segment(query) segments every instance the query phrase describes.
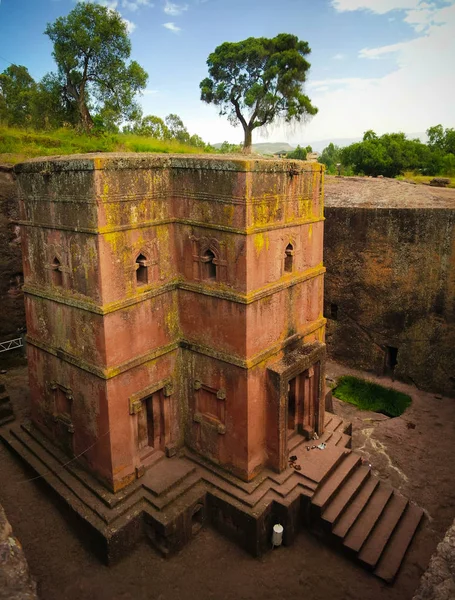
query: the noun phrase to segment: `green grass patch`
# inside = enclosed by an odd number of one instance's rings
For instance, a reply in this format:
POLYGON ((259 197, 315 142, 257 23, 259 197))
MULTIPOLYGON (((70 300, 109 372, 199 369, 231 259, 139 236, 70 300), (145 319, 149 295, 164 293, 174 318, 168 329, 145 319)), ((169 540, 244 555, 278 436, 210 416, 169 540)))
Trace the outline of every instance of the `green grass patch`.
POLYGON ((381 413, 393 418, 399 416, 411 405, 411 397, 408 395, 372 382, 351 376, 343 376, 339 378, 336 388, 332 391, 335 397, 356 406, 361 410, 366 410, 381 413))
POLYGON ((143 152, 166 153, 204 153, 203 149, 182 144, 174 140, 159 140, 152 138, 127 134, 111 134, 95 135, 85 134, 70 128, 64 128, 52 131, 46 132, 0 126, 0 162, 14 164, 31 158, 58 155, 66 155, 91 152, 143 152))
POLYGON ((440 175, 428 176, 417 174, 411 171, 407 171, 401 176, 397 176, 396 179, 401 180, 408 181, 412 181, 417 184, 429 184, 431 180, 437 177, 442 177, 450 179, 450 184, 446 187, 451 188, 455 188, 455 177, 450 177, 446 175, 440 175))

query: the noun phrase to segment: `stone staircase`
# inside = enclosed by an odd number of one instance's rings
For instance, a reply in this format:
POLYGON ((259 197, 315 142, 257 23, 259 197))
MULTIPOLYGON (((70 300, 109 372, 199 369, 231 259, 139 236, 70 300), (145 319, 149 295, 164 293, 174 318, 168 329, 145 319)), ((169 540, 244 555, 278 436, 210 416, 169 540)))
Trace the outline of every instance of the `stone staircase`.
POLYGON ((310 527, 317 532, 328 535, 334 544, 380 578, 390 583, 394 580, 410 544, 423 517, 423 510, 410 502, 390 486, 373 475, 368 467, 362 465, 362 458, 353 451, 345 455, 343 459, 317 489, 311 500, 310 511, 310 527))
POLYGON ((330 412, 326 416, 325 432, 319 439, 310 442, 297 433, 289 441, 289 451, 294 466, 279 474, 266 469, 251 482, 243 482, 188 449, 182 450, 179 456, 169 459, 159 452, 150 457, 150 462, 142 477, 120 492, 113 494, 81 467, 77 461, 72 461, 31 424, 14 424, 0 429, 0 438, 32 468, 88 526, 93 535, 94 550, 107 562, 114 562, 140 538, 141 531, 145 530, 152 544, 164 555, 169 556, 186 544, 205 520, 236 541, 256 557, 270 547, 271 528, 274 523, 281 522, 285 528, 284 544, 291 544, 300 529, 305 526, 329 540, 379 577, 389 582, 393 581, 424 513, 371 473, 370 468, 363 465, 361 457, 351 450, 351 425, 330 412), (327 445, 323 451, 316 448, 322 441, 327 445))

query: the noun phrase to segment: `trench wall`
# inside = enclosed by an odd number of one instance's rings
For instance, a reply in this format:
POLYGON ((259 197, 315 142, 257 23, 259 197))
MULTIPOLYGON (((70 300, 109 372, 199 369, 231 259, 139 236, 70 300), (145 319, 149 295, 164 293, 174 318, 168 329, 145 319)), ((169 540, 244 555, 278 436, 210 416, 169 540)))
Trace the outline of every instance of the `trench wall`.
POLYGON ((329 206, 325 209, 324 263, 327 269, 325 284, 325 315, 328 319, 327 328, 327 344, 329 356, 352 367, 382 373, 390 369, 390 347, 397 350, 393 375, 397 378, 414 384, 423 389, 455 397, 455 210, 450 208, 373 208, 329 206))
POLYGON ((2 314, 0 321, 0 342, 17 336, 17 329, 25 326, 25 315, 23 294, 22 289, 23 277, 20 232, 20 228, 16 223, 18 216, 18 202, 15 181, 13 177, 12 167, 0 165, 0 303, 2 314))

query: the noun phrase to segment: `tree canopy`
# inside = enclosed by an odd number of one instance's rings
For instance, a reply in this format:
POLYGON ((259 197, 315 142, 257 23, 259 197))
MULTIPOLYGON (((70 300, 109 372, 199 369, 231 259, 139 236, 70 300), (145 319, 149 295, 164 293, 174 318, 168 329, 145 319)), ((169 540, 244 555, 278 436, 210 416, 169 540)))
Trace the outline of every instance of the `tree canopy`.
POLYGON ((341 148, 331 142, 326 148, 324 148, 319 158, 319 162, 325 165, 328 173, 333 174, 337 173, 337 164, 341 163, 341 148))
POLYGON ((34 92, 36 91, 36 83, 29 73, 26 67, 12 64, 0 76, 0 121, 1 121, 13 126, 22 126, 27 119, 31 119, 34 92))
POLYGON ((58 67, 58 76, 62 90, 67 101, 74 104, 77 111, 79 122, 86 131, 91 129, 94 123, 91 111, 95 111, 103 118, 113 121, 119 121, 123 118, 128 119, 137 108, 133 97, 145 87, 148 75, 136 61, 127 62, 131 52, 131 44, 128 37, 126 24, 117 12, 100 5, 92 3, 79 3, 67 16, 57 18, 55 22, 48 25, 45 31, 54 44, 53 55, 58 67))
POLYGON ((291 159, 303 160, 304 161, 306 160, 307 154, 312 152, 312 147, 309 145, 305 147, 301 147, 299 144, 293 151, 289 152, 286 154, 286 158, 291 159))
MULTIPOLYGON (((365 132, 362 142, 355 143, 340 150, 339 154, 342 164, 346 167, 352 167, 353 173, 375 176, 382 175, 388 177, 394 177, 406 171, 419 171, 423 174, 435 175, 440 174, 450 175, 455 173, 455 130, 438 125, 431 127, 427 130, 428 144, 424 144, 418 139, 407 139, 404 133, 392 133, 379 136, 372 130, 365 132)), ((329 147, 323 151, 321 158, 329 151, 329 147)))
POLYGON ((201 100, 217 105, 221 115, 226 115, 233 124, 241 123, 244 131, 244 152, 251 152, 253 129, 270 124, 279 118, 287 122, 302 121, 317 113, 309 98, 301 91, 311 64, 304 58, 311 53, 308 43, 291 34, 280 34, 273 38, 249 38, 240 42, 226 42, 219 46, 209 56, 207 61, 209 76, 200 83, 201 100))

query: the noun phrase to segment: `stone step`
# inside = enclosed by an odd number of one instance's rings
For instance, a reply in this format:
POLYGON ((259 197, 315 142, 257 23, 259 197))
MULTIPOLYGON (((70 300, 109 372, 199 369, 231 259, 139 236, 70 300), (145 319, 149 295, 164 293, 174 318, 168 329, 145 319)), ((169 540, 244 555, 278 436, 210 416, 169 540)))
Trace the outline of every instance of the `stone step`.
POLYGON ((359 492, 370 476, 370 472, 369 468, 361 466, 353 472, 351 476, 347 479, 345 483, 333 500, 328 504, 322 515, 322 519, 333 526, 335 525, 341 516, 351 503, 359 492))
POLYGON ((378 562, 382 553, 394 531, 404 512, 408 503, 407 499, 395 492, 394 492, 390 500, 387 504, 383 512, 374 529, 364 544, 358 556, 359 560, 367 567, 373 569, 378 562))
MULTIPOLYGON (((133 486, 129 486, 125 489, 115 494, 111 492, 80 466, 78 465, 77 461, 73 461, 66 466, 66 470, 82 484, 89 492, 93 494, 108 507, 112 508, 123 501, 125 497, 135 492, 137 488, 133 486)), ((62 465, 68 463, 68 457, 57 446, 52 443, 35 427, 30 426, 30 424, 21 424, 21 431, 25 433, 17 432, 17 436, 25 439, 28 437, 34 440, 49 455, 62 465)))
POLYGON ((337 415, 330 413, 328 419, 325 424, 324 428, 325 430, 334 431, 340 430, 341 433, 343 430, 343 426, 344 422, 342 418, 337 416, 337 415))
MULTIPOLYGON (((170 490, 159 496, 155 495, 151 492, 144 496, 149 503, 159 511, 163 511, 176 500, 183 497, 186 496, 189 491, 201 482, 201 474, 195 470, 177 484, 174 485, 170 490)), ((149 491, 147 487, 144 488, 149 491)))
POLYGON ((196 466, 188 461, 177 459, 173 459, 169 459, 160 461, 148 469, 141 479, 141 484, 155 496, 160 496, 170 491, 175 486, 181 482, 196 470, 196 466))
POLYGON ((31 482, 37 479, 41 478, 46 481, 65 502, 75 511, 94 527, 99 530, 103 530, 106 522, 98 515, 92 511, 87 509, 86 505, 61 481, 57 478, 52 476, 51 472, 34 453, 30 451, 19 441, 14 436, 8 437, 3 434, 2 438, 13 451, 16 454, 22 458, 33 470, 37 474, 35 478, 30 478, 31 482))
POLYGON ((21 450, 26 451, 28 456, 33 455, 35 460, 33 464, 35 469, 45 480, 53 486, 55 478, 63 485, 84 505, 106 523, 109 522, 107 507, 97 498, 90 498, 90 502, 87 502, 87 490, 53 455, 49 453, 33 438, 21 429, 10 428, 10 435, 6 441, 12 446, 12 442, 14 439, 14 448, 21 456, 25 456, 21 450), (36 469, 39 462, 41 469, 36 469))
POLYGON ((393 489, 389 486, 381 482, 370 498, 367 505, 350 529, 343 542, 343 546, 348 549, 355 552, 359 552, 365 542, 378 521, 393 493, 393 489))
POLYGON ((293 450, 303 443, 306 442, 306 438, 302 435, 298 434, 295 434, 292 438, 288 440, 288 445, 289 453, 291 454, 293 450))
POLYGON ((315 494, 312 500, 312 506, 316 508, 316 512, 322 513, 331 500, 335 497, 343 484, 349 477, 361 464, 361 457, 354 453, 348 453, 315 494))
POLYGON ((343 447, 349 449, 351 449, 352 445, 352 437, 345 433, 340 434, 340 438, 336 443, 337 446, 343 447))
POLYGON ((402 517, 388 543, 381 557, 378 565, 374 573, 375 575, 389 583, 392 583, 401 565, 407 550, 423 517, 423 510, 415 505, 409 503, 402 517))
POLYGON ((367 505, 371 496, 379 484, 377 478, 371 476, 346 510, 341 516, 332 531, 333 534, 342 539, 346 536, 353 524, 367 505))

